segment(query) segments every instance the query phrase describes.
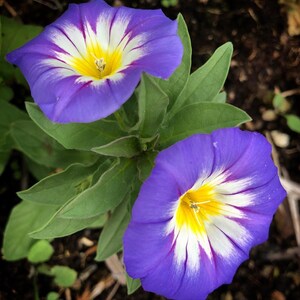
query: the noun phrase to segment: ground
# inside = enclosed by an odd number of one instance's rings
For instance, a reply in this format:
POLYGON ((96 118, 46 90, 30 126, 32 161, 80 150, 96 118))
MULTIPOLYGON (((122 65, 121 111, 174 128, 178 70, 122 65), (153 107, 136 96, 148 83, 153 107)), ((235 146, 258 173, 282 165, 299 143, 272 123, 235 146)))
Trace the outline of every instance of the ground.
MULTIPOLYGON (((292 180, 296 182, 300 182, 300 135, 288 129, 285 118, 273 112, 272 100, 275 90, 286 93, 291 112, 300 115, 299 95, 300 75, 300 36, 291 36, 288 32, 287 8, 278 1, 257 0, 253 1, 207 0, 182 0, 174 7, 162 9, 173 20, 180 11, 186 20, 191 36, 193 48, 193 69, 197 68, 204 63, 216 48, 226 41, 231 41, 235 48, 228 79, 225 85, 229 102, 243 109, 254 119, 246 125, 247 129, 260 131, 270 138, 275 130, 285 133, 289 140, 288 144, 282 147, 273 140, 276 151, 277 162, 281 167, 281 171, 292 180)), ((252 250, 249 260, 242 264, 238 270, 231 285, 222 286, 210 295, 209 299, 239 300, 250 299, 271 299, 275 300, 300 299, 300 258, 288 208, 288 202, 278 212, 272 224, 268 241, 252 250)), ((72 291, 73 299, 89 299, 79 296, 85 289, 92 288, 100 281, 104 282, 111 274, 104 264, 95 263, 93 248, 78 245, 83 236, 96 243, 99 234, 98 230, 86 230, 70 237, 59 239, 54 242, 56 252, 49 264, 64 264, 76 269, 80 275, 88 269, 94 270, 85 282, 72 291)), ((4 16, 14 14, 26 24, 35 24, 46 25, 56 19, 61 13, 56 4, 64 10, 68 1, 55 1, 7 0, 2 9, 4 16)), ((0 260, 1 279, 0 286, 0 299, 33 299, 33 281, 30 277, 30 266, 25 260, 13 263, 0 260)), ((22 158, 15 151, 6 170, 0 179, 0 233, 2 241, 3 229, 12 207, 20 201, 14 193, 21 188, 21 180, 16 172, 22 164, 22 158)), ((156 295, 143 292, 141 288, 132 296, 126 296, 126 288, 120 286, 111 299, 164 299, 156 295)), ((160 1, 156 0, 138 1, 107 1, 111 4, 124 4, 128 6, 144 8, 160 8, 160 1)), ((42 298, 53 288, 47 277, 40 276, 38 284, 42 298)), ((96 299, 108 299, 109 295, 116 286, 114 282, 110 288, 105 289, 96 299)), ((69 300, 67 293, 61 296, 69 300)))

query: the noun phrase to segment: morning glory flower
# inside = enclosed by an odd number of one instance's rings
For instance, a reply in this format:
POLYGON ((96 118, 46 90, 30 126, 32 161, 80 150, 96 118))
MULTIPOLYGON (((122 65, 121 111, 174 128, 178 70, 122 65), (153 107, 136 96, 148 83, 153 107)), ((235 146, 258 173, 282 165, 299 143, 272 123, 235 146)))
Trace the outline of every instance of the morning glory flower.
POLYGON ((41 109, 50 120, 61 123, 76 122, 91 122, 109 115, 117 110, 132 94, 140 79, 142 72, 146 72, 154 76, 167 79, 181 62, 183 48, 180 39, 177 34, 177 22, 169 19, 159 10, 144 10, 121 7, 116 8, 111 7, 101 0, 96 0, 79 5, 71 4, 66 12, 57 20, 46 28, 40 35, 23 46, 7 55, 8 62, 18 65, 28 81, 34 101, 38 104, 41 109))
POLYGON ((175 144, 158 154, 155 166, 151 174, 144 183, 132 211, 132 218, 124 237, 124 260, 127 272, 132 278, 140 278, 144 289, 164 296, 171 299, 206 299, 207 295, 222 284, 231 282, 238 266, 249 257, 250 248, 267 240, 270 222, 274 213, 286 194, 279 181, 276 168, 271 159, 271 146, 261 134, 242 131, 236 128, 215 130, 212 134, 197 134, 175 144))

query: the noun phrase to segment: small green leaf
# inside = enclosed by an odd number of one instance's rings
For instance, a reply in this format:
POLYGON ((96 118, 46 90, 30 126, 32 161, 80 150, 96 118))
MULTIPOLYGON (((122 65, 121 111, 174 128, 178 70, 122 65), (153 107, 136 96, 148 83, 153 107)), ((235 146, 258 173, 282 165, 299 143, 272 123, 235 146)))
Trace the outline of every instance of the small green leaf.
POLYGON ((113 141, 110 143, 99 147, 93 148, 91 150, 102 155, 109 156, 130 158, 139 154, 141 150, 140 151, 139 139, 135 136, 126 136, 113 141))
POLYGON ((54 252, 54 250, 51 244, 46 240, 39 240, 41 241, 37 241, 30 249, 27 258, 31 263, 40 263, 48 261, 54 252))
POLYGON ((68 267, 64 266, 54 266, 51 270, 51 272, 54 277, 54 281, 58 286, 68 288, 66 287, 71 287, 75 282, 77 278, 77 272, 74 270, 68 267))
POLYGON ((67 150, 64 148, 53 139, 47 135, 37 126, 31 121, 16 121, 11 127, 11 134, 16 144, 17 148, 31 159, 36 162, 42 165, 49 167, 56 167, 64 168, 75 162, 80 162, 84 163, 89 164, 96 161, 97 157, 96 155, 89 152, 80 151, 72 150, 67 150))
POLYGON ((164 118, 167 108, 169 102, 168 97, 163 91, 155 82, 150 76, 144 74, 141 81, 139 89, 138 97, 139 109, 138 107, 139 115, 139 121, 137 125, 141 137, 146 138, 150 138, 156 134, 164 118))
POLYGON ((123 200, 130 188, 130 184, 136 178, 136 167, 134 161, 127 159, 122 159, 120 162, 115 164, 101 176, 97 183, 79 195, 72 201, 66 205, 60 214, 61 217, 66 218, 88 218, 98 214, 102 214, 117 207, 119 203, 123 200))
POLYGON ((284 114, 285 113, 289 110, 291 106, 287 99, 285 97, 284 98, 280 92, 277 92, 274 97, 273 100, 273 105, 275 109, 279 112, 284 114))
POLYGON ((287 120, 287 124, 291 130, 296 131, 294 132, 300 133, 300 118, 298 116, 290 114, 285 116, 287 120))
POLYGON ((47 206, 34 204, 29 202, 22 202, 14 207, 10 216, 4 233, 3 250, 4 258, 7 260, 14 261, 23 258, 27 257, 29 250, 34 242, 34 240, 28 236, 28 233, 33 231, 41 227, 55 212, 56 208, 47 206))
POLYGON ((45 299, 50 300, 59 300, 59 296, 60 297, 58 293, 54 292, 50 292, 47 294, 47 298, 45 299))
POLYGON ((90 123, 76 123, 62 124, 54 123, 47 119, 40 110, 37 105, 26 101, 26 108, 31 119, 46 133, 57 141, 67 149, 72 149, 87 150, 107 144, 125 135, 118 126, 117 122, 110 120, 102 119, 98 121, 90 123))
POLYGON ((139 279, 134 279, 132 278, 126 273, 127 292, 128 295, 130 295, 134 293, 141 285, 141 283, 139 279))
POLYGON ((215 98, 222 88, 226 79, 229 70, 231 58, 233 50, 233 45, 229 42, 223 45, 217 49, 209 60, 201 67, 192 74, 189 79, 184 89, 177 100, 177 101, 172 110, 171 116, 177 112, 183 105, 199 103, 200 102, 211 102, 215 98))
POLYGON ((191 60, 192 50, 190 38, 187 26, 182 15, 178 14, 177 20, 178 24, 178 34, 181 40, 184 50, 182 61, 180 65, 171 76, 169 79, 165 80, 160 79, 156 79, 156 82, 159 86, 168 96, 170 101, 168 111, 174 104, 174 103, 185 86, 190 75, 191 65, 191 60))
POLYGON ((115 209, 111 216, 106 223, 101 233, 98 243, 96 261, 102 261, 114 254, 122 249, 122 240, 124 232, 127 227, 130 218, 130 214, 127 208, 127 204, 128 200, 125 200, 115 209))
POLYGON ((251 120, 251 118, 243 111, 229 104, 215 103, 196 103, 183 107, 170 121, 168 125, 161 133, 160 144, 164 148, 195 133, 209 133, 220 128, 237 126, 243 123, 251 120))

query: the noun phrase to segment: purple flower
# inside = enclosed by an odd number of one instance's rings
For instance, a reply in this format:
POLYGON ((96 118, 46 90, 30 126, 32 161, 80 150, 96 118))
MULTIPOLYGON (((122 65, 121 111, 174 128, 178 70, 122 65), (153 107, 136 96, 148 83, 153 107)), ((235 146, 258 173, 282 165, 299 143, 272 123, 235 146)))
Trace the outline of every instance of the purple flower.
POLYGON ((111 7, 101 0, 97 0, 78 5, 72 4, 66 12, 57 20, 46 28, 44 32, 28 43, 7 55, 8 61, 19 66, 30 86, 33 98, 48 118, 58 123, 79 122, 91 122, 109 115, 114 112, 130 97, 139 81, 142 71, 164 79, 169 77, 181 62, 183 48, 180 39, 177 35, 177 22, 169 19, 159 10, 142 10, 123 7, 115 8, 111 7))
POLYGON ((250 248, 267 240, 270 222, 274 213, 286 194, 279 181, 276 168, 271 159, 271 146, 261 134, 242 131, 236 128, 218 130, 210 134, 197 134, 175 144, 159 154, 151 174, 142 187, 133 209, 131 221, 124 237, 124 261, 128 274, 134 278, 140 278, 144 289, 160 294, 172 299, 205 299, 209 293, 222 284, 231 282, 237 268, 248 257, 250 248))

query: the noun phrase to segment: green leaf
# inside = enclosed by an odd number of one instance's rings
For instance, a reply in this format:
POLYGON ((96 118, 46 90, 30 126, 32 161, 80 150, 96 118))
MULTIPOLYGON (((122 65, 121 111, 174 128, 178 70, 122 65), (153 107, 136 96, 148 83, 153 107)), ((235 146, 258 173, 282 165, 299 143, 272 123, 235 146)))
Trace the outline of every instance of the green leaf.
POLYGON ((0 100, 0 108, 1 106, 0 113, 0 149, 3 150, 10 150, 13 146, 13 142, 10 136, 10 126, 15 122, 19 120, 28 120, 28 116, 22 111, 13 105, 2 100, 0 100))
POLYGON ((233 45, 229 42, 223 45, 217 49, 209 60, 201 67, 192 74, 189 79, 184 89, 180 95, 177 101, 172 110, 171 116, 177 112, 183 105, 192 104, 202 102, 212 102, 222 88, 226 79, 229 70, 231 58, 233 50, 233 45))
POLYGON ((50 300, 59 300, 59 296, 60 297, 58 293, 54 292, 50 292, 47 294, 47 298, 45 299, 50 300))
POLYGON ((226 101, 227 95, 225 91, 222 92, 218 94, 217 95, 212 101, 212 102, 217 103, 226 103, 226 101))
POLYGON ((280 92, 276 92, 273 99, 273 105, 276 111, 280 112, 280 113, 284 114, 289 110, 291 106, 289 102, 280 92))
POLYGON ((141 157, 140 155, 137 165, 138 171, 138 175, 141 182, 143 182, 147 179, 151 172, 154 166, 154 160, 157 155, 157 152, 145 152, 141 157))
POLYGON ((57 167, 64 168, 75 162, 81 162, 85 164, 89 164, 93 162, 97 159, 97 156, 89 152, 78 151, 74 150, 67 150, 64 148, 53 139, 47 135, 37 126, 31 121, 16 121, 11 127, 11 134, 16 144, 17 148, 31 159, 36 162, 42 165, 49 167, 57 167))
POLYGON ((89 227, 93 227, 94 223, 98 223, 100 219, 104 218, 105 216, 99 214, 95 216, 89 218, 79 219, 68 219, 59 217, 59 209, 58 212, 53 215, 49 222, 40 228, 35 231, 29 233, 29 236, 36 239, 49 239, 58 238, 70 235, 74 233, 89 227))
POLYGON ((51 215, 55 213, 55 208, 47 206, 34 204, 29 202, 22 202, 14 207, 10 216, 4 233, 3 250, 4 258, 7 260, 14 261, 23 258, 27 257, 29 250, 34 242, 34 240, 28 236, 28 233, 35 230, 43 225, 49 219, 51 215))
POLYGON ((102 155, 109 156, 130 158, 139 154, 141 150, 140 149, 139 140, 136 136, 130 135, 132 136, 128 136, 117 139, 108 144, 99 147, 93 148, 91 150, 102 155))
POLYGON ((10 156, 10 151, 0 151, 0 175, 1 175, 5 168, 7 162, 10 156))
POLYGON ((150 76, 144 74, 141 81, 139 89, 138 98, 139 108, 138 106, 139 116, 139 121, 137 125, 141 137, 145 138, 152 137, 156 134, 163 120, 166 113, 167 107, 169 102, 168 97, 163 91, 155 82, 150 76))
POLYGON ((77 196, 75 199, 65 206, 60 215, 61 217, 68 218, 86 218, 94 216, 98 214, 102 214, 117 207, 119 203, 123 200, 130 188, 131 182, 136 178, 136 167, 134 161, 127 159, 122 159, 120 163, 116 163, 100 177, 97 183, 77 196))
POLYGON ((5 101, 8 102, 13 98, 14 94, 13 90, 8 86, 6 85, 1 84, 3 85, 0 85, 0 99, 5 101))
POLYGON ((72 234, 88 227, 101 226, 106 218, 106 216, 99 213, 95 212, 94 216, 81 219, 76 219, 64 218, 59 214, 69 202, 73 201, 77 195, 89 189, 107 169, 109 164, 109 159, 100 165, 97 171, 95 171, 95 166, 89 167, 85 167, 78 164, 70 166, 66 171, 46 178, 28 190, 20 193, 20 197, 30 201, 41 202, 52 207, 59 207, 54 214, 52 214, 48 221, 34 231, 29 233, 31 237, 41 239, 47 239, 61 237, 72 234))
POLYGON ((287 124, 291 130, 296 131, 294 132, 300 133, 300 118, 298 116, 290 114, 285 116, 287 120, 287 124))
POLYGON ((93 175, 99 165, 85 166, 81 164, 73 164, 63 171, 59 173, 51 175, 43 179, 28 189, 17 193, 22 200, 30 201, 46 205, 59 206, 63 205, 69 200, 82 192, 91 186, 92 182, 93 175))
POLYGON ((58 286, 63 287, 71 287, 75 282, 77 278, 77 272, 74 270, 68 267, 64 266, 54 266, 51 270, 51 272, 54 277, 54 281, 58 286))
POLYGON ((117 122, 104 119, 90 123, 76 123, 62 124, 54 123, 47 119, 40 110, 37 105, 26 101, 26 108, 30 117, 42 130, 68 149, 72 149, 87 150, 107 144, 125 135, 118 126, 117 122))
POLYGON ((30 173, 38 180, 40 180, 56 172, 55 168, 47 167, 39 164, 27 157, 25 157, 26 165, 27 166, 30 173))
POLYGON ((216 129, 227 127, 234 127, 251 120, 251 118, 243 111, 229 104, 215 103, 196 103, 183 107, 170 121, 168 125, 161 133, 160 141, 162 148, 166 147, 195 133, 209 133, 216 129))
POLYGON ((1 57, 21 46, 39 34, 43 29, 41 26, 31 25, 25 25, 13 19, 5 17, 6 16, 1 16, 2 30, 2 38, 1 57))
POLYGON ((141 285, 141 283, 139 279, 134 279, 132 278, 126 273, 127 292, 128 295, 130 295, 134 293, 141 285))
POLYGON ((20 84, 26 85, 26 82, 22 75, 20 71, 5 61, 5 55, 15 49, 18 48, 36 36, 42 31, 42 27, 33 25, 25 25, 16 21, 13 19, 1 16, 2 30, 2 44, 0 50, 0 75, 7 79, 11 79, 15 78, 20 84))
POLYGON ((46 240, 39 240, 41 241, 37 241, 30 249, 27 258, 31 263, 40 263, 48 261, 54 252, 54 249, 50 243, 46 240))
MULTIPOLYGON (((122 240, 124 233, 125 229, 126 229, 130 219, 130 214, 127 208, 128 198, 115 209, 110 217, 106 223, 101 233, 98 243, 96 260, 99 261, 104 261, 104 260, 122 249, 122 240)), ((130 195, 127 196, 130 197, 130 195)))
POLYGON ((171 76, 169 79, 165 80, 160 79, 156 79, 156 83, 158 83, 159 87, 166 93, 170 101, 168 110, 170 109, 185 86, 189 77, 191 68, 191 60, 192 50, 190 38, 187 26, 182 15, 180 13, 177 18, 178 26, 178 34, 184 47, 184 51, 182 61, 180 65, 171 76))

